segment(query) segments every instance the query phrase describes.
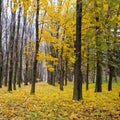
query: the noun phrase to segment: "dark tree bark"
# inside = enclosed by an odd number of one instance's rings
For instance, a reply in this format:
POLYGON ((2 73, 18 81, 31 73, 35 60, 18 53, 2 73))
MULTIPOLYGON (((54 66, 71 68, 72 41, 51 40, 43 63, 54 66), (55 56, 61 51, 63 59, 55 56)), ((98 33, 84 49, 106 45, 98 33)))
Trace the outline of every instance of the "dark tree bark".
POLYGON ((65 86, 67 86, 68 73, 68 59, 66 59, 65 70, 65 86))
POLYGON ((29 73, 28 68, 28 62, 26 62, 26 66, 25 73, 26 71, 25 76, 24 85, 28 85, 29 78, 28 75, 29 75, 28 71, 29 73))
POLYGON ((115 68, 110 65, 109 68, 109 78, 108 87, 108 91, 111 91, 112 89, 112 81, 114 69, 115 68))
POLYGON ((97 63, 96 68, 97 66, 97 70, 95 71, 97 71, 96 76, 96 81, 95 92, 102 92, 102 70, 101 63, 99 59, 99 55, 100 55, 98 51, 97 56, 97 62, 96 60, 97 63))
MULTIPOLYGON (((117 39, 116 35, 117 33, 117 29, 118 23, 116 23, 116 28, 114 30, 114 38, 113 45, 113 49, 111 50, 109 43, 109 35, 108 38, 107 44, 108 46, 108 60, 109 74, 108 90, 109 91, 113 90, 112 89, 112 83, 113 77, 115 77, 115 81, 117 82, 116 69, 114 65, 117 63, 115 63, 117 58, 116 57, 116 43, 117 39)), ((108 17, 110 20, 111 16, 111 9, 110 6, 111 8, 110 3, 109 1, 108 8, 108 17)), ((118 9, 117 14, 117 18, 119 16, 120 12, 120 3, 118 9)), ((110 28, 108 25, 108 30, 110 34, 110 28)))
POLYGON ((31 92, 29 93, 34 94, 35 92, 35 85, 36 79, 37 67, 38 59, 37 61, 37 56, 39 49, 39 34, 38 36, 39 28, 39 19, 38 21, 39 17, 39 0, 37 0, 37 5, 36 18, 36 47, 34 60, 33 67, 33 76, 32 81, 31 92))
POLYGON ((13 54, 14 42, 15 28, 15 13, 12 13, 11 27, 10 25, 11 29, 10 36, 9 46, 10 56, 10 63, 9 76, 8 89, 8 91, 12 91, 12 87, 13 77, 13 54))
POLYGON ((96 73, 96 61, 95 50, 94 52, 94 64, 92 77, 92 82, 95 83, 96 73))
MULTIPOLYGON (((97 49, 96 58, 97 56, 96 65, 97 63, 96 68, 97 66, 96 73, 96 81, 95 92, 102 92, 102 71, 101 58, 101 53, 100 48, 101 44, 99 38, 100 31, 100 27, 98 26, 96 26, 96 36, 95 34, 96 38, 96 43, 97 49)), ((97 24, 99 21, 99 17, 96 12, 96 20, 97 24)), ((98 7, 97 2, 96 0, 95 1, 95 7, 98 7)))
POLYGON ((50 84, 51 84, 51 74, 49 70, 48 70, 47 74, 48 72, 48 77, 47 80, 48 78, 47 83, 50 84))
POLYGON ((73 97, 74 100, 81 100, 82 98, 82 78, 81 63, 81 34, 82 30, 81 32, 82 22, 82 0, 77 0, 76 3, 77 1, 76 6, 76 35, 75 48, 76 50, 75 51, 76 59, 74 68, 75 72, 74 84, 73 97))
MULTIPOLYGON (((18 73, 18 67, 19 57, 19 53, 18 44, 20 37, 19 36, 20 24, 20 20, 21 8, 19 8, 18 19, 17 30, 15 42, 15 50, 14 48, 15 54, 15 63, 14 72, 13 85, 13 89, 16 90, 16 79, 18 79, 18 75, 17 77, 18 73)), ((18 81, 18 86, 21 87, 20 81, 18 81)))
POLYGON ((63 46, 61 49, 60 62, 60 90, 62 90, 63 92, 64 88, 63 89, 64 82, 64 75, 63 62, 63 56, 62 58, 63 52, 63 46))
MULTIPOLYGON (((28 64, 28 59, 30 59, 28 58, 28 55, 25 56, 25 75, 24 76, 25 79, 24 79, 24 85, 28 85, 28 82, 29 80, 28 80, 28 66, 29 64, 28 64)), ((24 45, 26 47, 27 46, 27 37, 25 37, 25 42, 24 45)), ((27 49, 25 49, 25 52, 27 52, 27 49)), ((23 75, 21 74, 21 75, 23 75)), ((25 33, 26 34, 26 33, 25 33)), ((22 76, 21 77, 22 77, 22 76)))
MULTIPOLYGON (((52 72, 48 71, 49 72, 48 75, 48 84, 55 86, 55 71, 52 72)), ((54 58, 55 56, 55 52, 53 47, 51 43, 50 48, 51 54, 54 58)), ((54 65, 52 61, 51 61, 49 61, 49 65, 50 63, 53 67, 54 65)))
MULTIPOLYGON (((6 32, 5 36, 6 42, 6 62, 5 73, 5 77, 4 84, 7 88, 8 81, 9 71, 9 53, 8 40, 8 28, 7 30, 8 26, 8 21, 7 17, 6 18, 6 32)), ((6 16, 7 16, 8 16, 7 9, 6 10, 6 16)), ((7 4, 8 6, 8 2, 7 0, 7 4)))
POLYGON ((87 73, 86 78, 87 76, 86 81, 86 90, 90 89, 89 88, 89 45, 87 48, 87 73))
POLYGON ((2 16, 1 17, 2 13, 2 0, 0 0, 0 88, 2 88, 2 84, 3 74, 3 57, 2 44, 2 20, 1 22, 2 16))
MULTIPOLYGON (((110 42, 110 38, 108 34, 107 38, 106 43, 108 47, 107 49, 108 61, 109 75, 108 89, 108 91, 112 90, 112 81, 113 77, 114 67, 112 65, 112 61, 113 63, 112 59, 113 53, 111 49, 110 42)), ((111 14, 110 1, 108 4, 108 8, 107 19, 110 19, 111 18, 111 14)), ((112 27, 109 26, 107 28, 109 34, 110 32, 110 28, 112 27)))

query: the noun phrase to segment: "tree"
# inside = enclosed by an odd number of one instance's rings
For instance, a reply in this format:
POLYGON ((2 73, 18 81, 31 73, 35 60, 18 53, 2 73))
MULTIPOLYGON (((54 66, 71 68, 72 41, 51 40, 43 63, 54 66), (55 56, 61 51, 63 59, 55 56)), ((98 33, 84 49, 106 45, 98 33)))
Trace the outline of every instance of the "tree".
MULTIPOLYGON (((108 90, 109 92, 112 88, 112 83, 114 68, 113 63, 114 65, 113 60, 113 51, 111 50, 110 37, 109 35, 111 31, 110 28, 111 30, 110 21, 108 21, 109 23, 108 27, 107 25, 108 29, 107 27, 108 31, 108 34, 109 32, 106 42, 108 47, 107 52, 108 57, 108 61, 109 75, 109 79, 108 86, 108 90)), ((111 19, 111 3, 109 0, 108 7, 107 18, 110 19, 111 19)))
POLYGON ((14 43, 15 35, 14 37, 15 33, 15 12, 12 12, 11 21, 10 30, 11 28, 10 37, 9 44, 10 58, 10 63, 9 68, 10 66, 9 71, 9 78, 8 87, 8 91, 12 91, 12 87, 13 77, 13 54, 14 56, 13 51, 14 47, 14 43))
MULTIPOLYGON (((9 49, 8 45, 9 47, 8 42, 8 28, 7 30, 8 26, 8 20, 7 15, 8 17, 7 8, 5 12, 6 14, 6 32, 5 36, 6 48, 6 61, 5 65, 6 63, 5 69, 6 67, 5 72, 5 77, 4 84, 6 87, 8 83, 8 79, 9 69, 9 51, 8 53, 9 49)), ((8 2, 7 0, 7 4, 8 6, 8 2)))
MULTIPOLYGON (((97 71, 96 72, 96 81, 95 92, 102 92, 102 71, 101 56, 100 46, 101 48, 101 42, 99 38, 101 38, 99 36, 101 32, 100 30, 101 30, 100 26, 98 25, 96 25, 95 37, 96 41, 96 48, 97 46, 96 57, 97 57, 96 60, 97 58, 96 63, 96 67, 97 71)), ((100 19, 98 15, 100 14, 96 12, 96 16, 95 20, 96 18, 96 23, 99 23, 100 19)), ((97 2, 96 0, 95 1, 94 5, 95 7, 96 9, 98 7, 97 2)))
POLYGON ((77 1, 76 6, 76 34, 75 49, 75 53, 76 59, 74 67, 75 74, 74 78, 75 76, 74 80, 74 84, 73 99, 76 100, 81 100, 82 98, 82 78, 81 63, 81 37, 82 33, 81 29, 82 25, 82 0, 77 0, 76 3, 77 1))
POLYGON ((29 93, 34 94, 35 92, 35 84, 36 80, 37 66, 38 60, 37 59, 37 55, 39 51, 39 32, 38 34, 39 30, 39 19, 38 21, 39 17, 39 0, 37 0, 37 4, 36 2, 37 6, 36 15, 36 45, 35 54, 33 66, 33 76, 32 81, 31 92, 29 93))
MULTIPOLYGON (((15 63, 14 72, 13 85, 13 89, 16 90, 16 79, 18 79, 18 69, 19 55, 19 51, 18 47, 19 43, 18 45, 20 38, 20 31, 19 33, 20 29, 20 20, 21 8, 19 8, 18 19, 17 31, 16 36, 15 42, 15 46, 14 50, 16 54, 15 55, 15 63)), ((19 80, 18 82, 18 86, 21 87, 20 82, 19 80)))
MULTIPOLYGON (((117 40, 119 39, 117 36, 117 30, 119 29, 118 26, 118 21, 115 20, 114 23, 115 25, 113 29, 114 30, 113 34, 114 38, 113 38, 111 43, 110 38, 109 34, 108 36, 107 43, 108 47, 108 51, 107 49, 108 53, 108 61, 109 75, 108 87, 108 91, 111 91, 112 89, 112 81, 114 76, 116 80, 116 73, 115 73, 117 57, 116 58, 117 54, 117 49, 119 49, 117 46, 118 42, 117 44, 117 40)), ((107 16, 109 20, 110 19, 112 14, 114 13, 112 13, 113 9, 112 7, 112 3, 113 2, 109 1, 108 6, 108 12, 107 16)), ((119 17, 120 13, 120 3, 119 3, 116 14, 115 13, 115 17, 119 17)), ((112 24, 109 25, 108 28, 108 33, 111 34, 111 28, 112 30, 111 25, 112 27, 113 21, 112 24)), ((110 23, 111 23, 111 21, 109 21, 110 23)))
MULTIPOLYGON (((22 34, 21 41, 20 52, 20 56, 19 60, 20 58, 19 69, 19 75, 18 80, 19 82, 18 83, 21 83, 23 81, 22 78, 23 64, 23 47, 24 43, 23 45, 24 41, 23 43, 24 37, 26 26, 26 17, 24 15, 23 19, 23 23, 22 34)), ((25 85, 27 85, 28 84, 26 80, 28 79, 26 77, 25 81, 25 85)), ((19 85, 20 85, 21 84, 19 84, 19 85)))
POLYGON ((2 20, 1 22, 2 18, 2 0, 0 0, 0 88, 2 88, 2 84, 3 74, 3 57, 2 44, 2 20))
POLYGON ((86 78, 86 90, 90 89, 89 88, 89 57, 90 51, 89 50, 89 46, 88 44, 87 51, 87 65, 86 78))

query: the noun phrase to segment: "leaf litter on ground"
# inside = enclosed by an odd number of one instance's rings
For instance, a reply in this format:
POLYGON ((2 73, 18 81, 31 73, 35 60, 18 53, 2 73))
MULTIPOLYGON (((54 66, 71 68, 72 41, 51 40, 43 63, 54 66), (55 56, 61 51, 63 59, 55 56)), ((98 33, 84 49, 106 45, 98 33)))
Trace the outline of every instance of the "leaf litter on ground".
POLYGON ((35 95, 30 95, 30 85, 26 87, 27 86, 22 86, 22 88, 19 88, 15 91, 11 92, 7 92, 7 88, 3 87, 0 91, 0 120, 120 120, 120 99, 119 94, 120 90, 120 86, 115 85, 114 87, 113 85, 113 90, 109 92, 107 90, 107 84, 103 84, 103 92, 101 93, 95 93, 94 90, 94 84, 90 84, 90 88, 87 92, 85 89, 85 85, 83 85, 83 100, 79 101, 76 101, 72 100, 73 88, 73 83, 69 83, 68 86, 65 87, 64 91, 60 91, 58 85, 54 86, 51 86, 46 83, 42 82, 44 83, 40 83, 36 84, 36 91, 35 95))

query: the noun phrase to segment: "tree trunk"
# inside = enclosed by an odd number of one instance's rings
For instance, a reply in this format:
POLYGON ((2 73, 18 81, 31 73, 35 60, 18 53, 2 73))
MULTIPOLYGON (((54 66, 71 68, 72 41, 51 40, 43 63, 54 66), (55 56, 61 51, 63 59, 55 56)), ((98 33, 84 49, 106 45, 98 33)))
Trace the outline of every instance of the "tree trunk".
MULTIPOLYGON (((20 66, 19 70, 19 74, 18 83, 21 83, 23 81, 22 78, 22 74, 23 66, 22 68, 23 64, 23 45, 24 35, 26 27, 26 17, 24 17, 23 20, 23 27, 22 32, 21 45, 20 52, 20 56, 19 60, 20 58, 20 63, 19 68, 20 66)), ((26 79, 25 78, 25 80, 26 80, 26 79)), ((20 84, 19 85, 20 87, 20 84)))
MULTIPOLYGON (((8 42, 8 29, 7 29, 6 30, 6 35, 5 33, 6 37, 5 35, 6 43, 6 61, 5 74, 5 79, 4 84, 7 88, 8 80, 8 78, 9 74, 8 76, 9 72, 9 49, 8 45, 9 47, 8 42)), ((6 18, 6 29, 8 24, 8 20, 6 18)), ((8 16, 7 9, 6 10, 6 16, 8 16)), ((7 4, 8 4, 8 3, 7 2, 7 4)))
MULTIPOLYGON (((18 77, 18 67, 19 57, 18 53, 19 55, 18 42, 20 38, 19 36, 20 24, 20 18, 21 8, 19 8, 18 18, 17 31, 16 36, 17 34, 15 41, 15 65, 14 72, 13 85, 13 89, 16 90, 16 80, 18 77)), ((21 87, 20 83, 19 82, 18 80, 18 86, 21 87)))
MULTIPOLYGON (((107 47, 108 47, 107 50, 108 61, 109 75, 108 89, 108 91, 111 91, 112 89, 112 82, 114 69, 113 63, 114 65, 113 60, 113 55, 114 57, 113 50, 111 48, 110 42, 110 38, 108 34, 106 41, 107 47)), ((108 8, 107 19, 110 19, 111 17, 111 10, 110 1, 108 4, 108 8)), ((110 24, 107 28, 109 35, 111 32, 110 30, 111 28, 110 24)), ((107 22, 107 24, 108 24, 108 23, 107 22)))
POLYGON ((68 60, 66 58, 65 70, 65 86, 67 86, 67 82, 68 76, 67 78, 68 74, 67 76, 68 72, 68 60))
POLYGON ((73 97, 74 100, 81 100, 82 98, 82 78, 81 63, 81 34, 82 20, 82 0, 77 0, 76 7, 76 35, 75 48, 76 50, 75 51, 76 59, 74 68, 75 72, 74 84, 73 97))
POLYGON ((6 69, 5 73, 6 71, 5 76, 5 84, 4 82, 5 86, 7 86, 8 78, 9 74, 8 76, 9 72, 9 52, 7 50, 6 57, 7 57, 6 64, 6 69))
MULTIPOLYGON (((96 26, 96 39, 97 53, 96 52, 97 56, 96 54, 97 59, 96 64, 97 62, 96 68, 97 66, 96 77, 96 81, 95 92, 102 92, 102 71, 101 58, 101 53, 100 48, 101 44, 99 38, 100 31, 100 27, 98 26, 96 26)), ((99 21, 99 17, 96 12, 97 17, 96 15, 96 21, 98 24, 99 21)), ((95 7, 98 7, 97 2, 96 0, 95 1, 95 7)))
POLYGON ((12 91, 12 87, 13 75, 13 50, 14 42, 15 28, 15 13, 12 13, 11 27, 10 40, 9 46, 10 48, 9 47, 10 55, 10 64, 9 77, 8 87, 8 91, 12 91))
POLYGON ((51 72, 48 70, 47 74, 48 73, 47 83, 50 84, 51 84, 51 72))
POLYGON ((0 88, 2 88, 2 84, 3 74, 3 57, 2 44, 2 20, 1 22, 2 16, 1 17, 2 13, 2 0, 0 0, 0 88))
POLYGON ((87 72, 86 85, 86 90, 88 90, 89 84, 88 86, 89 82, 89 45, 87 48, 87 53, 88 51, 87 56, 87 72))
POLYGON ((35 85, 36 79, 37 67, 38 59, 37 61, 37 56, 39 49, 39 32, 38 34, 39 30, 39 23, 38 25, 39 21, 38 18, 39 20, 39 0, 37 0, 37 5, 36 18, 36 47, 34 60, 33 67, 33 76, 32 81, 31 92, 29 93, 34 94, 35 92, 35 85))
POLYGON ((64 91, 63 90, 64 80, 64 75, 63 72, 64 74, 63 64, 63 60, 62 56, 63 52, 63 46, 61 49, 60 62, 60 90, 64 91))
POLYGON ((112 82, 113 74, 114 70, 112 69, 114 69, 110 64, 109 69, 109 78, 108 87, 108 91, 111 91, 112 89, 112 82))
POLYGON ((99 52, 97 55, 98 58, 96 62, 97 62, 97 66, 96 64, 97 70, 96 79, 96 83, 95 92, 102 92, 102 70, 101 63, 98 56, 99 56, 99 52))

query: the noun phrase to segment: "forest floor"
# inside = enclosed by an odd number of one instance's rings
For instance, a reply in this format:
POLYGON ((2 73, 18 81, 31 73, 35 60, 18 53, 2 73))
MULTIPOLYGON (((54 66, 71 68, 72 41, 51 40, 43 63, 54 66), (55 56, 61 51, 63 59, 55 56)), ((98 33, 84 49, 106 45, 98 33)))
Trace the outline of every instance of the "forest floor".
POLYGON ((120 86, 114 83, 113 90, 110 92, 107 91, 107 84, 103 83, 103 92, 101 93, 94 93, 94 84, 90 84, 89 89, 87 92, 85 89, 85 85, 83 85, 83 100, 79 101, 76 101, 72 100, 73 87, 73 83, 69 83, 69 85, 65 87, 64 91, 60 91, 58 85, 54 87, 55 86, 51 86, 46 83, 40 83, 36 84, 36 94, 34 95, 30 95, 30 85, 26 86, 22 86, 22 88, 17 88, 17 90, 12 92, 7 92, 7 88, 3 87, 0 91, 0 120, 120 120, 120 99, 119 94, 120 90, 120 86))

